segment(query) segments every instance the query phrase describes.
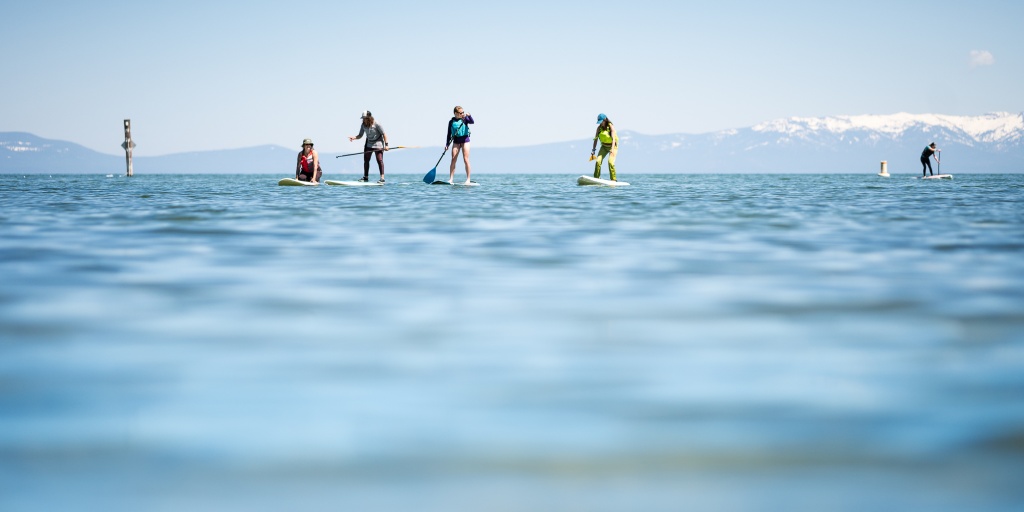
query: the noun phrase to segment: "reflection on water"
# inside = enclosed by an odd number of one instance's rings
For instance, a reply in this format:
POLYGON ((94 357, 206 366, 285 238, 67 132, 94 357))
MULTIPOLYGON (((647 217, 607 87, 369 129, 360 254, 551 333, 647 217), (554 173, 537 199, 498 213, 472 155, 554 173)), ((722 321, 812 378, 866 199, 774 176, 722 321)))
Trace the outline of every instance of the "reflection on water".
POLYGON ((1024 503, 1024 307, 1022 176, 968 175, 936 184, 903 177, 771 175, 639 175, 624 189, 577 187, 572 176, 482 176, 477 188, 429 187, 416 176, 395 176, 382 188, 278 187, 274 176, 28 176, 0 190, 0 510, 678 510, 821 509, 1014 510, 1024 503))

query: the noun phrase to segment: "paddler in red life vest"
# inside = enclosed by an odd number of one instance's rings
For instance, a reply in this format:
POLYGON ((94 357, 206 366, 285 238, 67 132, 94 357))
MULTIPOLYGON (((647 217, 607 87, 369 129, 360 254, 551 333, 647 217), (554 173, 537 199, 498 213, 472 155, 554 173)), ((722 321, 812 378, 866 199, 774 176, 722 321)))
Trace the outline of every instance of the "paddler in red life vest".
POLYGON ((298 155, 296 169, 296 180, 317 183, 322 175, 322 170, 320 167, 318 154, 313 148, 313 141, 308 138, 303 140, 302 149, 298 155))

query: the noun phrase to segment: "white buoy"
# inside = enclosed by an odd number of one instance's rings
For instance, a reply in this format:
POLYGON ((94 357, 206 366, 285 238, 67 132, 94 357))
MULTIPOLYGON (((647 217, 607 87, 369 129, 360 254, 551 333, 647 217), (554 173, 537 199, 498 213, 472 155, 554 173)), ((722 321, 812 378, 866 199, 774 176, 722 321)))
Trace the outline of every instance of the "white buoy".
POLYGON ((883 177, 890 177, 890 175, 887 170, 887 161, 881 161, 880 170, 878 174, 878 176, 883 177))

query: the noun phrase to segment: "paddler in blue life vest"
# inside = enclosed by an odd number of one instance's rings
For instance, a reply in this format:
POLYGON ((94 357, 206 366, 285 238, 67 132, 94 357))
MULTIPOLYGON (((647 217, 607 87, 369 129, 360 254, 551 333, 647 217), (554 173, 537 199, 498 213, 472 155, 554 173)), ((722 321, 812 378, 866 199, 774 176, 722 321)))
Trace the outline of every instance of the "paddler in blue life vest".
POLYGON ((303 140, 302 149, 298 154, 296 168, 296 180, 317 183, 322 175, 322 170, 320 167, 318 154, 313 148, 313 141, 308 138, 303 140))
POLYGON ((462 153, 464 165, 466 172, 466 179, 465 184, 470 184, 471 167, 469 159, 470 151, 470 138, 471 132, 468 124, 474 124, 473 116, 465 112, 461 106, 455 106, 453 110, 454 115, 448 123, 445 148, 446 152, 450 145, 452 148, 450 170, 449 183, 454 183, 454 176, 457 160, 460 153, 462 153))
POLYGON ((938 154, 936 154, 942 151, 936 147, 936 143, 932 142, 931 144, 925 147, 921 155, 920 160, 922 164, 922 175, 924 176, 933 175, 930 159, 933 155, 937 163, 940 162, 938 154))
POLYGON ((600 113, 597 118, 598 125, 594 139, 591 155, 591 159, 594 159, 594 154, 597 149, 598 140, 602 144, 597 156, 594 174, 594 178, 600 178, 602 165, 605 157, 608 156, 608 164, 611 181, 617 181, 615 163, 619 141, 617 133, 612 123, 604 113, 600 113))

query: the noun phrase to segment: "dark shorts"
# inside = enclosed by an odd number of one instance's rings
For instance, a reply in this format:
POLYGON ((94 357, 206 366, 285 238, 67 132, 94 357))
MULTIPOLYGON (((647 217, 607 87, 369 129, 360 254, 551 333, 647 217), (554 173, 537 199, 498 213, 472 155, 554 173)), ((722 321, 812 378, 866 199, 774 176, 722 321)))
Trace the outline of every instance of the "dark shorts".
MULTIPOLYGON (((300 181, 308 182, 312 181, 310 175, 305 173, 306 172, 301 172, 295 177, 300 181)), ((319 179, 322 175, 322 171, 318 170, 316 174, 317 180, 315 181, 319 181, 319 179)))

